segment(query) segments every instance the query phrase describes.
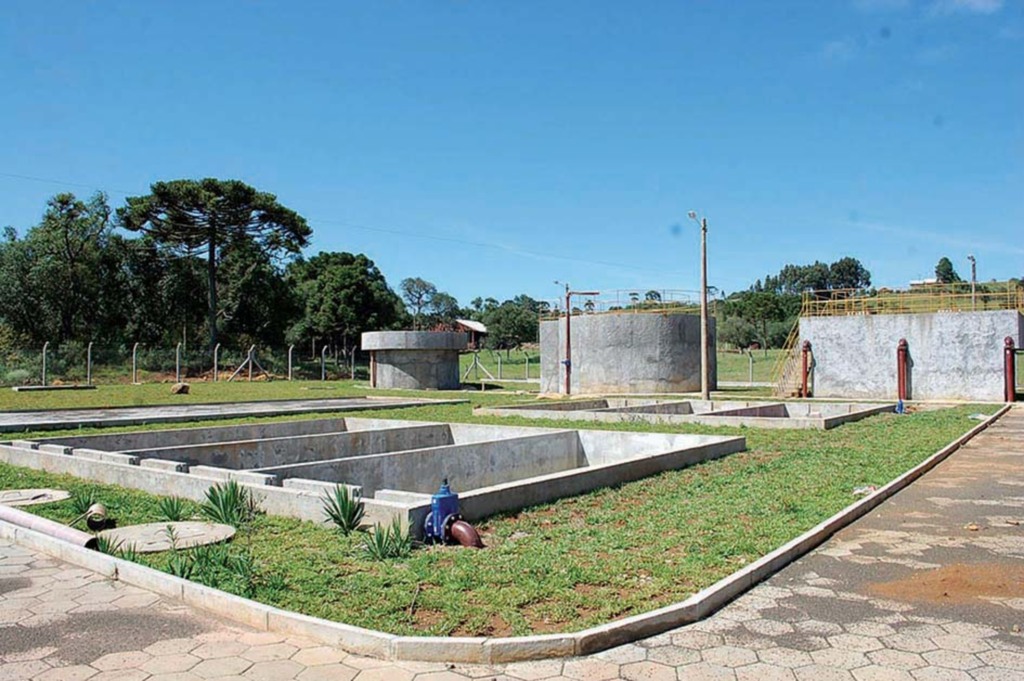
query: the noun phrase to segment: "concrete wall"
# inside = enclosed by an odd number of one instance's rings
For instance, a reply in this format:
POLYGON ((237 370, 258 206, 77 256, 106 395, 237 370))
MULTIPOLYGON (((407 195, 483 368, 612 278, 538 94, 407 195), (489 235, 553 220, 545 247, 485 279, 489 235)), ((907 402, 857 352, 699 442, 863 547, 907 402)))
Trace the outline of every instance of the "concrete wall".
MULTIPOLYGON (((572 394, 653 393, 690 392, 700 390, 700 320, 698 315, 645 313, 574 315, 571 322, 572 394)), ((541 362, 541 391, 547 393, 564 392, 565 318, 540 323, 541 362)), ((712 390, 717 386, 714 318, 710 320, 710 376, 712 390)))
POLYGON ((372 380, 374 387, 386 389, 436 389, 445 390, 456 389, 460 387, 459 352, 467 347, 468 337, 466 333, 454 332, 395 331, 391 332, 368 332, 362 334, 362 349, 374 352, 373 376, 372 380))
POLYGON ((365 496, 372 496, 379 488, 431 494, 437 491, 443 477, 447 477, 456 491, 479 488, 572 469, 587 464, 576 431, 555 432, 495 441, 366 456, 291 466, 265 468, 260 471, 284 477, 297 477, 362 486, 365 496))
POLYGON ((910 399, 939 400, 945 399, 1002 401, 1003 397, 1003 340, 1010 335, 1019 347, 1024 335, 1024 321, 1017 311, 984 311, 894 315, 868 315, 801 318, 800 323, 800 339, 812 342, 815 360, 813 393, 818 397, 834 397, 895 399, 897 395, 897 344, 902 337, 908 341, 910 361, 910 399))
POLYGON ((185 462, 191 466, 200 465, 213 466, 241 470, 366 455, 392 451, 439 446, 454 443, 449 428, 442 424, 426 424, 417 426, 383 428, 379 430, 358 431, 240 441, 121 451, 138 456, 185 462))
POLYGON ((65 436, 39 440, 40 443, 56 443, 73 447, 81 447, 111 451, 129 451, 162 447, 172 447, 193 444, 248 440, 272 437, 289 437, 314 434, 342 432, 348 429, 344 418, 280 422, 211 427, 158 430, 85 436, 65 436))

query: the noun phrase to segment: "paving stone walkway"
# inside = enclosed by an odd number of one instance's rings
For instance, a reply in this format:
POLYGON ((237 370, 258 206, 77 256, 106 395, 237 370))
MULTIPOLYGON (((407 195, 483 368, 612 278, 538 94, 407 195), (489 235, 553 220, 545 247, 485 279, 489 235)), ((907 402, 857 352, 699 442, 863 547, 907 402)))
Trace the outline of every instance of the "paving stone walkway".
POLYGON ((308 640, 255 632, 28 550, 0 540, 0 679, 192 681, 202 679, 385 681, 452 681, 466 679, 682 680, 788 681, 980 681, 1024 679, 1024 467, 1024 409, 1018 407, 924 478, 810 554, 702 622, 586 658, 521 663, 498 668, 416 663, 390 663, 349 655, 308 640))

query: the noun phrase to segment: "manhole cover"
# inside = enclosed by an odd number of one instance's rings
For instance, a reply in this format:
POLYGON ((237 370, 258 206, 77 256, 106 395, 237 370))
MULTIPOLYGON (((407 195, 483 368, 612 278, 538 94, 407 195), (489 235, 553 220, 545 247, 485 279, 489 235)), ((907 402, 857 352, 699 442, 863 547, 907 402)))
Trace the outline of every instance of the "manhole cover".
POLYGON ((71 496, 68 491, 62 490, 39 488, 41 489, 22 489, 4 490, 0 491, 0 504, 11 506, 25 506, 55 502, 67 499, 71 496))
POLYGON ((189 521, 133 525, 102 531, 98 535, 126 548, 131 547, 139 553, 150 553, 166 551, 172 548, 185 549, 201 545, 223 542, 234 536, 236 529, 228 525, 189 521))

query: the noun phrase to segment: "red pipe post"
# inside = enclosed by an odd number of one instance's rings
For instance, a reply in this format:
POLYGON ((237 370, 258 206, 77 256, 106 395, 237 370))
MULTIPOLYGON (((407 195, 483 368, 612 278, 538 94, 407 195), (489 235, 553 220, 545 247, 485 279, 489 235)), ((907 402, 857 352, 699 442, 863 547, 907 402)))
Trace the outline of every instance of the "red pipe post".
POLYGON ((904 401, 908 399, 907 381, 908 375, 907 367, 908 361, 908 343, 906 339, 900 339, 897 350, 898 378, 898 399, 904 401))
POLYGON ((810 342, 805 340, 802 345, 802 369, 801 380, 800 397, 805 398, 809 397, 809 358, 812 346, 810 342))
POLYGON ((1014 341, 1012 337, 1008 336, 1004 338, 1004 361, 1005 383, 1005 402, 1014 402, 1016 398, 1016 353, 1014 341))

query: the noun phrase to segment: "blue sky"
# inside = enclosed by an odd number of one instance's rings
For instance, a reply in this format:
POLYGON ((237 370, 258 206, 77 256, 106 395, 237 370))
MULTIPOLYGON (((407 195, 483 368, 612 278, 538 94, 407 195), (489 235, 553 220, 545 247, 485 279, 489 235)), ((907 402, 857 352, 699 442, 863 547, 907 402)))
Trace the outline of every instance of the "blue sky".
POLYGON ((310 253, 325 249, 366 252, 395 286, 406 276, 422 276, 467 303, 475 296, 555 298, 555 278, 589 289, 697 288, 699 281, 698 232, 685 213, 692 208, 709 217, 710 284, 732 292, 787 264, 856 256, 873 272, 875 284, 896 286, 931 274, 938 258, 948 255, 962 275, 969 272, 967 253, 977 255, 979 280, 1024 276, 1024 2, 1017 0, 913 0, 580 2, 102 2, 6 0, 0 20, 0 222, 24 230, 39 220, 46 198, 59 190, 105 189, 115 205, 160 179, 213 176, 246 180, 307 217, 315 230, 310 253))

